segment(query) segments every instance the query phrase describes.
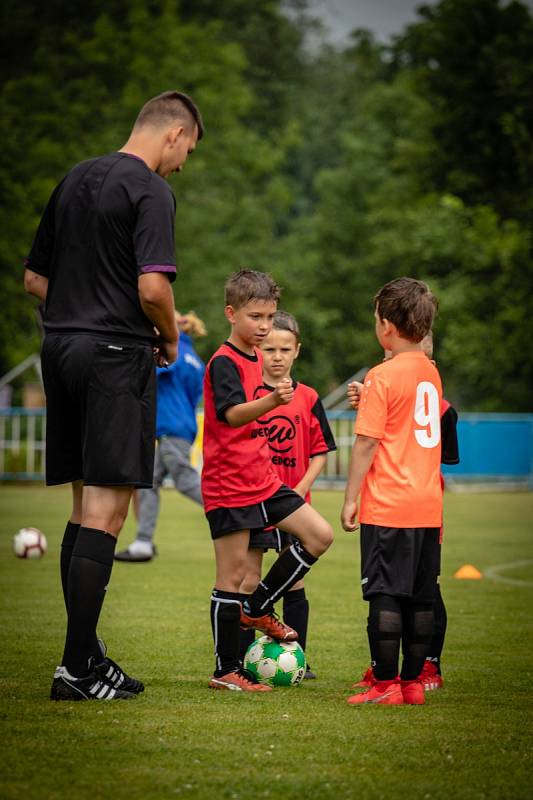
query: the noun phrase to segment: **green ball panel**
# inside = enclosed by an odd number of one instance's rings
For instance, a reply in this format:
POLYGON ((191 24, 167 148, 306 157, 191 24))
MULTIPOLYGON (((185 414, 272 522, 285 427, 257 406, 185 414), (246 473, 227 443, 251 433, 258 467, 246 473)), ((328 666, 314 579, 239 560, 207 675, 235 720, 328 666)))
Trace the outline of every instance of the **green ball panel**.
POLYGON ((278 642, 266 636, 261 636, 250 645, 245 655, 243 667, 253 674, 260 682, 277 687, 297 686, 302 680, 306 667, 305 653, 297 642, 290 642, 286 643, 278 642))

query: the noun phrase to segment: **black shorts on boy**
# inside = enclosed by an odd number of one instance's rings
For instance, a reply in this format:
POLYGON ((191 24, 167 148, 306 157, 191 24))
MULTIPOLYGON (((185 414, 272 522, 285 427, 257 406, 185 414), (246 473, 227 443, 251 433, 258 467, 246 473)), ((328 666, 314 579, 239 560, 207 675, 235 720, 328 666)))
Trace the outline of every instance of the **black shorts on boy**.
POLYGON ((217 508, 205 513, 210 526, 212 540, 234 532, 244 530, 263 530, 267 526, 275 525, 305 504, 304 498, 288 487, 283 484, 272 496, 259 503, 248 506, 229 508, 217 508))
POLYGON ((393 528, 362 523, 360 536, 361 558, 361 583, 364 600, 369 600, 373 595, 382 594, 399 598, 409 599, 417 603, 433 603, 440 570, 440 528, 393 528))

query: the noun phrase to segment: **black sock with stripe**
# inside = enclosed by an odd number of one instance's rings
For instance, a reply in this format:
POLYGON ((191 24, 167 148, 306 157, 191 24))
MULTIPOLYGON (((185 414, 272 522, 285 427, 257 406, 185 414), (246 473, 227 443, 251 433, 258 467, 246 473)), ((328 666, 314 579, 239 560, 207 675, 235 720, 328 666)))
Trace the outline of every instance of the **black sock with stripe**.
POLYGON ((62 663, 73 677, 83 677, 89 673, 89 660, 94 654, 96 635, 96 628, 111 574, 116 543, 115 537, 104 531, 80 527, 71 558, 68 579, 68 621, 65 648, 62 663))
MULTIPOLYGON (((240 628, 239 635, 239 659, 241 664, 243 664, 245 654, 248 648, 255 640, 256 636, 256 632, 254 628, 248 629, 240 628)), ((241 593, 240 595, 241 603, 243 603, 251 596, 247 593, 241 593)))
POLYGON ((211 600, 211 623, 213 635, 216 662, 214 676, 219 677, 240 669, 239 657, 241 594, 232 592, 223 591, 215 588, 212 593, 211 600))
POLYGON ((282 552, 267 574, 261 581, 256 589, 247 601, 242 605, 246 614, 252 617, 258 617, 271 612, 275 602, 285 595, 297 581, 301 580, 318 559, 307 552, 297 540, 286 550, 282 552))

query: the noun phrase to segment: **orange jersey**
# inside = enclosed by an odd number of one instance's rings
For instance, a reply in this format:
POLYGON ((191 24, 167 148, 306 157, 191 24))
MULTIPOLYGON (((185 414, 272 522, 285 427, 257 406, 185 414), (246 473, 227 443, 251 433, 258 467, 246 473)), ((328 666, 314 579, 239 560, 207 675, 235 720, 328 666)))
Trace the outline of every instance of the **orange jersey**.
POLYGON ((370 370, 365 380, 355 427, 355 433, 380 440, 374 459, 362 485, 359 519, 362 523, 401 528, 422 527, 442 527, 442 490, 440 476, 441 450, 440 416, 442 395, 441 379, 436 368, 421 350, 399 354, 370 370))

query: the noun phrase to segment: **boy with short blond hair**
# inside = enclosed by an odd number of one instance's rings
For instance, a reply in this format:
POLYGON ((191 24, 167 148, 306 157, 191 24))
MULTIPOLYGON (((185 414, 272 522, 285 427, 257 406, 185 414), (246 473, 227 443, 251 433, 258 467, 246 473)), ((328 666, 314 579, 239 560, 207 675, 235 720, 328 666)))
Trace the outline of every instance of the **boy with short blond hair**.
MULTIPOLYGON (((294 397, 291 402, 259 419, 260 430, 267 440, 272 467, 281 480, 310 503, 312 485, 326 464, 327 454, 337 448, 319 396, 313 388, 295 380, 292 371, 295 362, 299 355, 301 345, 299 328, 296 318, 285 311, 277 311, 274 317, 272 330, 261 345, 263 360, 263 384, 257 396, 268 395, 279 380, 290 379, 294 389, 294 397)), ((293 538, 273 526, 251 530, 246 576, 241 587, 241 592, 253 592, 261 579, 263 558, 263 553, 270 549, 280 552, 294 542, 293 538)), ((309 614, 309 605, 303 579, 296 582, 283 597, 283 621, 298 632, 298 641, 305 652, 309 614)), ((240 654, 243 661, 248 646, 254 641, 255 632, 251 629, 241 632, 240 654)), ((307 667, 304 678, 317 678, 306 657, 307 667)))
POLYGON ((442 518, 442 489, 440 479, 441 438, 440 421, 442 390, 439 373, 424 353, 421 343, 432 327, 438 303, 425 283, 411 278, 400 278, 386 284, 374 298, 376 335, 383 349, 391 351, 392 357, 372 369, 365 378, 355 429, 357 438, 353 448, 341 519, 345 531, 354 531, 358 505, 357 498, 361 490, 361 574, 364 599, 369 601, 368 634, 376 681, 367 691, 348 698, 350 704, 424 704, 424 691, 418 679, 426 656, 433 626, 433 605, 440 564, 439 538, 442 518), (404 651, 400 680, 398 674, 400 642, 404 651))
POLYGON ((268 395, 259 398, 258 393, 262 386, 262 356, 258 347, 271 329, 281 291, 270 276, 253 270, 241 270, 231 276, 225 286, 225 314, 232 328, 230 337, 216 352, 207 366, 204 387, 205 416, 204 427, 204 465, 202 475, 202 497, 214 544, 216 560, 216 584, 211 597, 211 618, 216 660, 215 671, 209 684, 211 688, 253 692, 269 691, 271 687, 259 684, 239 666, 239 627, 255 628, 275 639, 289 641, 297 638, 296 632, 278 620, 273 612, 273 604, 304 576, 331 543, 333 536, 331 526, 294 491, 283 484, 272 468, 267 441, 256 421, 278 406, 290 403, 294 392, 291 380, 280 381, 268 395), (251 529, 274 524, 299 540, 281 555, 253 593, 245 598, 239 592, 244 575, 251 529))

